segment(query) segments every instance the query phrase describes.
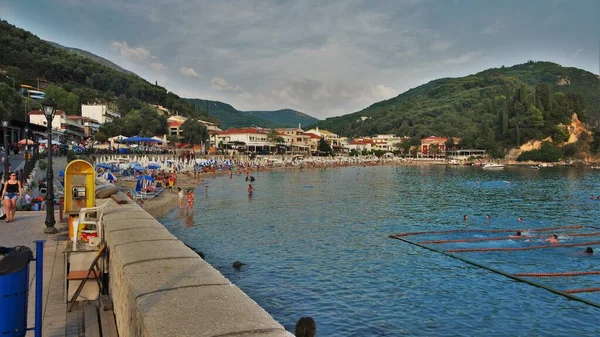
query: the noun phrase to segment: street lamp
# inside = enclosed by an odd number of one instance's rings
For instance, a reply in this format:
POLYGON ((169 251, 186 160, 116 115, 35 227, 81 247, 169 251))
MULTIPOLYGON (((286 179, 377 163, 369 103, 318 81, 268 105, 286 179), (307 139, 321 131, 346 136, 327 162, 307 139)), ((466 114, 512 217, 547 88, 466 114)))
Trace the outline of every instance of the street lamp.
POLYGON ((56 222, 54 216, 54 204, 53 181, 52 152, 52 123, 55 113, 56 105, 52 99, 47 99, 42 104, 47 123, 48 145, 47 149, 48 153, 48 165, 46 178, 47 192, 45 199, 46 199, 46 222, 45 220, 46 228, 43 233, 50 234, 56 234, 58 231, 54 226, 56 222))
POLYGON ((28 167, 28 157, 29 143, 28 145, 29 139, 29 128, 27 127, 24 128, 25 140, 25 149, 24 153, 25 165, 25 171, 27 171, 28 167))
POLYGON ((8 128, 9 122, 5 120, 2 123, 4 139, 4 150, 5 154, 4 159, 4 171, 3 175, 6 182, 8 180, 9 170, 9 157, 8 142, 7 138, 8 132, 8 128))

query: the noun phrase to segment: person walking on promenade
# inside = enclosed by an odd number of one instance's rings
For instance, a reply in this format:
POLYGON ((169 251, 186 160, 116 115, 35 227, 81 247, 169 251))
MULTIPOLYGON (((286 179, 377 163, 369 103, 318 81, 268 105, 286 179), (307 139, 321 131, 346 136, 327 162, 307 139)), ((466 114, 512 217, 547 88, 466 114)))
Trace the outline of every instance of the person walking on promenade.
POLYGON ((16 209, 16 204, 17 198, 21 198, 22 192, 21 183, 17 180, 17 176, 15 172, 9 172, 9 178, 4 185, 1 197, 4 201, 6 213, 7 214, 6 221, 7 223, 13 221, 16 209))

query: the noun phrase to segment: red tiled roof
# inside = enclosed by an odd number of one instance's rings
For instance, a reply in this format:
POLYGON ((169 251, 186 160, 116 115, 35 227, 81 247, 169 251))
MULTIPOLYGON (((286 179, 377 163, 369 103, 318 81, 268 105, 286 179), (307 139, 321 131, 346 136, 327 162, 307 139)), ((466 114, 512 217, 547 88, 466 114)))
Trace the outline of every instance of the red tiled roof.
MULTIPOLYGON (((41 110, 32 110, 27 114, 30 115, 44 115, 44 112, 41 110)), ((60 110, 57 110, 55 113, 55 115, 66 115, 64 111, 60 110)))
POLYGON ((321 137, 313 133, 310 133, 308 132, 303 134, 306 135, 310 136, 311 139, 320 139, 321 137))
POLYGON ((372 144, 373 142, 373 140, 371 139, 365 139, 361 140, 354 140, 348 143, 348 144, 353 145, 361 145, 372 144))
POLYGON ((434 142, 445 142, 449 139, 445 137, 431 136, 429 137, 424 138, 420 141, 423 143, 434 142))
POLYGON ((173 120, 169 121, 167 123, 169 127, 180 127, 183 123, 184 122, 173 120))

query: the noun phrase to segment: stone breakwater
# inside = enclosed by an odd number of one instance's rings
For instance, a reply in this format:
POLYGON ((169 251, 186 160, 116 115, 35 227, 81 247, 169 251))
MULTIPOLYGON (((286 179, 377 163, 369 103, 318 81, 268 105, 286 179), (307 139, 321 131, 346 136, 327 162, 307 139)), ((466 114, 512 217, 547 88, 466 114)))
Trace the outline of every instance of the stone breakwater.
POLYGON ((175 237, 159 222, 135 203, 119 205, 110 199, 103 217, 106 241, 110 252, 109 267, 110 279, 109 283, 118 330, 121 337, 153 336, 256 336, 275 337, 292 336, 262 308, 221 274, 175 237))

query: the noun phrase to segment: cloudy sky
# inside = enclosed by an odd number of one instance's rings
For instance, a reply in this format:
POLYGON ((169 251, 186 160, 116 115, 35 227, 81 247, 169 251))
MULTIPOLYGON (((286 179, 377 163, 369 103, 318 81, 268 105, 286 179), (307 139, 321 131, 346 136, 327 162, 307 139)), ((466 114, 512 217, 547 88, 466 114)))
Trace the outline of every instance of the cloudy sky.
POLYGON ((543 60, 581 68, 598 74, 600 61, 600 0, 505 0, 501 1, 483 0, 399 0, 379 1, 375 0, 219 1, 173 0, 30 0, 9 0, 0 2, 0 17, 43 38, 66 46, 84 49, 108 59, 184 97, 204 98, 224 101, 242 110, 259 110, 291 108, 322 118, 354 112, 437 78, 462 76, 493 67, 523 63, 529 60, 543 60))

